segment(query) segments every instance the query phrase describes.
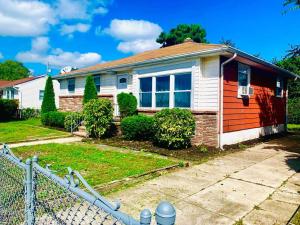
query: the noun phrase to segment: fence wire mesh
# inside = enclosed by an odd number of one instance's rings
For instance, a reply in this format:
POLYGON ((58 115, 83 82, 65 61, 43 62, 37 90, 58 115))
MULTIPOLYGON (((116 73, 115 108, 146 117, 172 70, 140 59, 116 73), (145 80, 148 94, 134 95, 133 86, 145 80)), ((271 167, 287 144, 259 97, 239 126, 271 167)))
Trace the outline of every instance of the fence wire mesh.
POLYGON ((115 218, 110 214, 105 212, 105 211, 73 193, 66 188, 55 182, 51 179, 43 174, 41 174, 38 170, 34 169, 33 173, 35 184, 34 182, 35 196, 35 220, 36 224, 62 224, 69 225, 69 224, 76 225, 87 224, 116 225, 120 225, 124 223, 115 218))
POLYGON ((0 224, 7 225, 21 224, 25 224, 25 184, 24 186, 25 178, 25 170, 14 163, 5 157, 0 153, 0 224))

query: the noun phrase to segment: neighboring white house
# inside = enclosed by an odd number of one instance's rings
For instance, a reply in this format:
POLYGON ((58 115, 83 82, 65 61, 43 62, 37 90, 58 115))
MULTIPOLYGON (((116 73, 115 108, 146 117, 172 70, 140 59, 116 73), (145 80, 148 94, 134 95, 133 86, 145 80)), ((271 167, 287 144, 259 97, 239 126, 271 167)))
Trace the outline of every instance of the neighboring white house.
MULTIPOLYGON (((47 76, 39 76, 35 77, 30 77, 12 81, 4 81, 0 82, 0 93, 1 91, 0 97, 2 96, 3 99, 13 99, 18 100, 20 109, 25 108, 29 108, 40 109, 44 95, 44 90, 47 78, 47 76)), ((59 85, 58 81, 54 80, 53 83, 54 93, 59 93, 59 85)), ((55 97, 56 106, 59 107, 59 101, 58 94, 56 94, 55 97)))

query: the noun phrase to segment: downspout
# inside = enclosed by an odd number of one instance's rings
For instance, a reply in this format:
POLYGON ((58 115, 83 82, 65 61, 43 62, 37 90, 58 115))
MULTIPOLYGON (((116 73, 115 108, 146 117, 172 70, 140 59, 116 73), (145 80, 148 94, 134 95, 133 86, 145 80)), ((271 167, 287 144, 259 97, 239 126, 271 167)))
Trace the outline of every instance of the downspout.
POLYGON ((219 147, 223 150, 222 136, 223 132, 223 110, 224 92, 223 94, 224 88, 224 66, 233 60, 237 57, 237 53, 233 53, 235 54, 230 58, 221 64, 221 74, 220 94, 220 108, 219 113, 220 111, 219 122, 219 147))

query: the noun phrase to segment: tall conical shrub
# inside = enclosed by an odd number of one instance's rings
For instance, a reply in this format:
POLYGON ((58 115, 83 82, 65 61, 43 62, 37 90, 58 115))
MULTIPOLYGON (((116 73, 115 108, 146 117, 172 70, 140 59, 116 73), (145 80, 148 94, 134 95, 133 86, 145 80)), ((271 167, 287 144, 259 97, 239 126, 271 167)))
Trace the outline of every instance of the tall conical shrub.
POLYGON ((97 96, 97 91, 96 86, 94 80, 95 79, 91 76, 87 76, 86 78, 85 89, 84 88, 83 104, 84 104, 91 100, 91 99, 95 99, 99 98, 97 96))
POLYGON ((45 113, 55 111, 57 111, 55 103, 55 96, 53 86, 52 78, 49 76, 47 79, 44 91, 44 96, 41 108, 41 113, 45 113))

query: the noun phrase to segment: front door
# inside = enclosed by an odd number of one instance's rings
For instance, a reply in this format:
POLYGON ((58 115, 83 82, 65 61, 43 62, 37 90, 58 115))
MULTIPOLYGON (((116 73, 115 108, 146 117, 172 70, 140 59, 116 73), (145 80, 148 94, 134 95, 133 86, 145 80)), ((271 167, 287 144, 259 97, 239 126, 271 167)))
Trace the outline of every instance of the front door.
MULTIPOLYGON (((117 94, 122 93, 122 92, 126 93, 130 92, 128 90, 128 75, 118 75, 117 78, 117 94)), ((117 99, 115 99, 115 106, 114 113, 115 111, 115 116, 120 116, 119 109, 117 102, 117 99)))

